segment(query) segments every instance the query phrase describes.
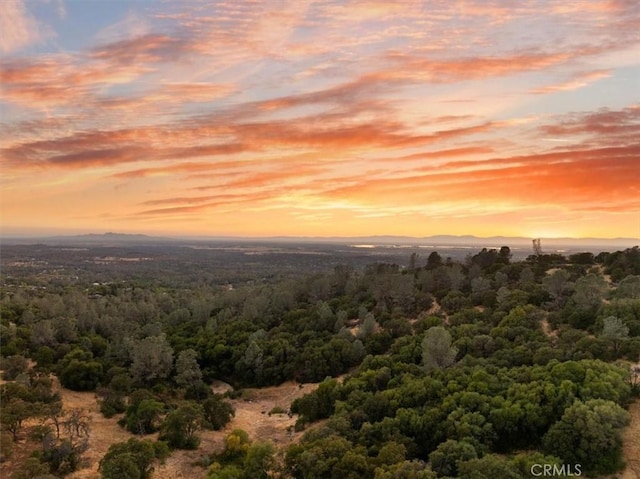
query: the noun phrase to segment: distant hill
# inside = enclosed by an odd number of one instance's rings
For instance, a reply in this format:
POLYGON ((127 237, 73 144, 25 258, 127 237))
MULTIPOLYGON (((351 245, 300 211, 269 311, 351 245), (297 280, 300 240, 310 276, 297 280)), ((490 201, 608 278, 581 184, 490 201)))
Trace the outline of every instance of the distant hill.
MULTIPOLYGON (((531 246, 533 238, 497 236, 487 237, 479 237, 471 235, 438 235, 423 237, 395 236, 390 235, 382 235, 378 236, 344 237, 306 237, 302 238, 286 237, 274 237, 273 240, 292 241, 298 241, 303 240, 316 242, 357 243, 373 244, 424 245, 446 245, 451 246, 455 245, 494 246, 531 246)), ((542 245, 569 246, 587 245, 629 247, 640 244, 640 239, 636 238, 542 238, 542 245)))
POLYGON ((128 234, 108 232, 103 234, 61 235, 57 236, 33 237, 15 237, 3 238, 2 242, 6 244, 36 244, 59 245, 74 244, 101 245, 152 244, 176 242, 174 238, 152 236, 141 234, 128 234))
MULTIPOLYGON (((169 237, 108 232, 103 234, 88 234, 60 236, 18 238, 2 238, 4 244, 48 244, 52 245, 75 244, 98 245, 117 245, 186 244, 212 242, 235 243, 301 243, 386 246, 427 246, 431 247, 448 246, 493 247, 507 246, 512 247, 531 247, 532 238, 499 236, 481 237, 470 235, 438 235, 422 237, 416 237, 392 235, 383 235, 348 237, 307 237, 285 236, 260 237, 218 236, 169 237)), ((542 238, 542 248, 556 249, 565 247, 578 248, 582 247, 586 248, 595 247, 622 249, 640 245, 640 239, 636 238, 542 238)))

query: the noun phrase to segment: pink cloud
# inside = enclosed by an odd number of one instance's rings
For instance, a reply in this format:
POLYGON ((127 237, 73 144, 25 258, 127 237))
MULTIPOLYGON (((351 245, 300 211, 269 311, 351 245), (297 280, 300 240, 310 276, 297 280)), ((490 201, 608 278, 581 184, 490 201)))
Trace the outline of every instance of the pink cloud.
POLYGON ((6 54, 15 52, 27 46, 39 43, 53 35, 52 31, 44 25, 37 21, 35 17, 30 13, 24 0, 3 0, 0 10, 0 30, 2 33, 0 36, 0 51, 6 54))
POLYGON ((557 84, 538 88, 531 90, 531 93, 538 94, 557 93, 555 92, 569 91, 581 88, 601 79, 610 77, 612 74, 612 70, 598 70, 593 72, 579 73, 575 74, 567 81, 557 84))

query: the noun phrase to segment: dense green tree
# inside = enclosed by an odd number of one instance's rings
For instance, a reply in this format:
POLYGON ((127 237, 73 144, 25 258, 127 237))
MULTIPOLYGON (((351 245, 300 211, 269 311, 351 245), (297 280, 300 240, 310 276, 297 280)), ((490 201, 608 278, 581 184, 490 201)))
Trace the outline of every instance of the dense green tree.
POLYGON ((315 391, 293 401, 291 408, 292 412, 301 415, 305 421, 315 421, 319 419, 328 417, 334 410, 335 392, 338 387, 338 382, 334 379, 325 379, 318 387, 315 391))
POLYGON ((549 293, 554 300, 554 304, 557 306, 561 305, 563 301, 563 297, 574 287, 570 281, 570 274, 564 269, 556 269, 543 280, 543 283, 549 293))
POLYGON ((21 355, 12 355, 14 356, 2 357, 0 361, 0 369, 2 369, 2 379, 6 381, 14 380, 18 376, 23 373, 27 372, 29 365, 27 358, 21 355))
POLYGON ((131 453, 123 453, 106 460, 102 460, 100 467, 102 479, 142 479, 142 475, 135 455, 131 453))
POLYGON ((177 385, 184 388, 194 387, 202 383, 202 374, 197 359, 197 352, 192 349, 187 349, 179 353, 176 360, 176 371, 175 380, 177 385))
POLYGON ((374 479, 435 479, 436 475, 433 471, 431 471, 425 463, 417 460, 408 460, 388 466, 376 467, 374 479))
POLYGON ((629 329, 622 320, 614 316, 609 316, 603 319, 603 327, 601 337, 611 342, 614 352, 617 353, 620 347, 621 343, 629 338, 629 329))
POLYGON ((2 428, 10 432, 15 443, 18 440, 24 421, 33 416, 34 410, 33 405, 26 401, 18 397, 5 398, 7 397, 2 397, 0 412, 0 417, 2 428))
POLYGON ((564 412, 561 419, 550 428, 543 438, 543 447, 546 452, 560 458, 567 464, 581 464, 585 472, 592 474, 609 474, 619 469, 622 465, 621 430, 629 421, 629 413, 613 402, 600 399, 595 399, 584 402, 577 401, 564 412))
POLYGON ((425 334, 422 344, 422 355, 423 365, 426 371, 445 368, 452 365, 455 361, 458 350, 452 344, 450 333, 443 327, 437 326, 429 329, 425 334))
POLYGON ((138 390, 131 395, 130 399, 130 403, 125 413, 125 416, 120 420, 120 424, 126 427, 126 429, 135 434, 143 435, 152 433, 158 430, 161 423, 161 416, 165 410, 165 405, 156 399, 152 394, 145 390, 138 390))
POLYGON ((47 474, 50 472, 49 465, 43 462, 36 457, 28 457, 23 461, 15 472, 11 475, 11 479, 37 479, 50 478, 54 479, 57 477, 47 474))
POLYGON ((218 394, 213 394, 202 402, 203 414, 204 421, 203 426, 215 430, 220 430, 228 423, 235 414, 232 406, 229 402, 225 401, 222 395, 218 394))
POLYGON ((203 408, 199 405, 192 403, 180 407, 172 411, 168 414, 160 427, 160 434, 159 439, 167 442, 171 448, 180 449, 196 449, 200 443, 200 439, 197 435, 197 431, 202 427, 203 417, 203 408))
POLYGON ((61 384, 70 389, 78 391, 85 391, 94 390, 103 378, 103 367, 101 363, 93 359, 93 355, 90 351, 86 351, 76 347, 61 360, 59 367, 60 372, 59 376, 61 384))
POLYGON ((255 442, 250 445, 243 460, 243 474, 246 479, 267 479, 271 476, 271 472, 275 465, 275 448, 273 444, 267 440, 263 442, 255 442))
POLYGON ((207 473, 206 479, 244 479, 244 472, 241 467, 233 464, 222 465, 217 462, 211 465, 207 473))
POLYGON ((296 444, 289 447, 285 460, 287 466, 292 476, 304 479, 338 479, 344 477, 354 478, 367 476, 369 469, 365 452, 362 447, 356 447, 344 438, 334 434, 308 441, 303 444, 296 444))
POLYGON ((491 479, 495 478, 508 479, 523 479, 521 473, 516 466, 506 459, 494 454, 489 454, 480 458, 459 462, 458 479, 491 479))
POLYGON ((144 384, 150 384, 158 380, 167 378, 171 372, 173 364, 173 351, 164 334, 158 336, 150 336, 136 342, 131 352, 132 362, 130 370, 133 378, 137 381, 144 384))
POLYGON ((473 445, 465 441, 447 440, 439 445, 429 456, 429 462, 432 469, 440 476, 457 476, 458 472, 458 464, 463 461, 477 458, 477 453, 473 445))
POLYGON ((438 252, 434 251, 429 254, 426 264, 426 269, 429 270, 433 270, 441 266, 443 262, 442 258, 438 252))
POLYGON ((163 460, 168 457, 169 451, 165 443, 146 440, 129 439, 127 442, 123 442, 112 444, 107 452, 100 462, 99 469, 102 479, 149 479, 153 471, 153 465, 156 460, 163 460))
POLYGON ((601 275, 589 274, 578 279, 575 284, 575 291, 572 297, 577 306, 581 309, 593 310, 601 305, 605 292, 607 289, 607 285, 604 279, 601 275))
POLYGON ((614 293, 615 297, 621 298, 636 299, 640 299, 640 275, 629 275, 624 278, 619 284, 614 293))
POLYGON ((365 339, 375 333, 378 325, 373 314, 370 312, 366 314, 361 326, 358 332, 358 338, 365 339))

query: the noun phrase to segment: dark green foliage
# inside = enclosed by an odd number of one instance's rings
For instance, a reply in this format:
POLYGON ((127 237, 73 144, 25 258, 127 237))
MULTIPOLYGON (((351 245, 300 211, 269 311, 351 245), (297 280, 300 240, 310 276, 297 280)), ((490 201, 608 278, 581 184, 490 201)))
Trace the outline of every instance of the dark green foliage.
POLYGON ((228 423, 235 414, 233 408, 229 402, 225 401, 222 395, 214 394, 203 401, 202 406, 203 410, 204 424, 205 427, 215 430, 220 430, 228 423))
POLYGON ((59 474, 66 475, 76 470, 79 466, 81 454, 88 449, 88 445, 86 439, 77 443, 68 438, 59 440, 52 435, 48 435, 43 442, 43 451, 42 458, 49 466, 51 471, 59 474))
POLYGON ((269 473, 273 468, 275 464, 274 460, 275 448, 271 442, 257 442, 250 445, 243 460, 243 470, 244 476, 248 479, 267 479, 270 477, 269 473))
POLYGON ((207 479, 266 479, 273 476, 273 471, 276 465, 275 458, 275 446, 270 442, 251 442, 246 432, 237 428, 225 438, 225 449, 221 454, 212 456, 214 461, 207 474, 207 479))
POLYGON ((426 268, 428 270, 432 270, 437 268, 442 265, 442 259, 440 255, 435 251, 434 251, 429 254, 429 255, 427 259, 426 268))
POLYGON ((19 375, 25 373, 28 369, 28 360, 24 356, 18 355, 12 355, 14 356, 2 357, 0 361, 0 369, 3 369, 2 375, 2 379, 6 381, 14 380, 19 375))
POLYGON ((473 459, 459 463, 458 479, 490 479, 494 478, 507 479, 522 479, 523 476, 516 466, 506 459, 493 454, 488 454, 479 459, 473 459))
POLYGON ((112 444, 107 452, 100 462, 99 468, 102 479, 149 479, 153 470, 153 465, 156 459, 163 460, 168 457, 169 451, 165 443, 146 440, 129 439, 127 442, 112 444))
POLYGON ((374 479, 435 479, 436 474, 429 469, 425 463, 415 460, 411 461, 407 460, 402 462, 397 463, 390 466, 376 467, 374 479))
POLYGON ((592 474, 609 474, 614 472, 622 466, 621 429, 629 423, 629 414, 614 402, 600 399, 577 401, 564 412, 561 419, 550 428, 543 438, 543 447, 546 452, 562 459, 566 464, 581 464, 585 472, 592 474))
POLYGON ((202 384, 202 374, 197 359, 197 353, 192 348, 179 352, 176 362, 176 371, 175 380, 177 385, 184 388, 196 388, 202 384))
POLYGON ((55 478, 55 476, 48 476, 49 470, 49 466, 36 457, 27 457, 22 463, 16 471, 12 474, 11 479, 37 479, 49 477, 55 478))
POLYGON ((600 262, 604 265, 606 274, 610 274, 613 281, 619 281, 629 275, 640 275, 640 247, 634 246, 635 247, 623 251, 619 251, 612 253, 602 253, 596 257, 596 261, 600 262))
POLYGON ((161 416, 165 410, 165 405, 156 399, 154 395, 146 390, 142 389, 134 392, 131 396, 129 405, 124 416, 119 423, 132 433, 141 435, 153 433, 158 430, 161 422, 161 416))
POLYGON ((285 462, 290 472, 296 477, 306 479, 324 479, 322 478, 333 479, 350 478, 355 479, 371 476, 373 468, 368 459, 366 451, 362 446, 355 446, 342 437, 334 435, 324 437, 307 441, 303 444, 291 446, 288 450, 285 462))
POLYGON ((50 370, 54 364, 56 357, 56 352, 51 348, 46 346, 42 346, 35 351, 32 355, 33 360, 35 361, 39 370, 50 370))
POLYGON ((595 263, 595 258, 593 253, 587 252, 577 253, 569 255, 568 259, 570 263, 585 265, 591 265, 595 263))
POLYGON ((117 414, 124 412, 127 410, 124 396, 118 393, 108 389, 103 389, 96 392, 100 398, 99 403, 100 411, 106 418, 110 418, 117 414))
POLYGON ((165 441, 171 448, 180 449, 196 449, 200 442, 200 438, 196 434, 200 427, 201 429, 204 415, 203 408, 199 405, 191 403, 180 407, 167 415, 160 428, 160 434, 159 439, 165 441))
POLYGON ((2 430, 10 432, 14 441, 18 440, 24 424, 29 418, 46 417, 49 411, 60 406, 59 395, 52 392, 52 384, 50 378, 39 376, 25 377, 25 382, 10 382, 0 385, 0 426, 2 430))
POLYGON ((450 440, 440 444, 429 456, 429 462, 433 471, 434 471, 440 476, 458 476, 458 463, 477 458, 477 453, 473 445, 465 441, 450 440))
POLYGON ((315 391, 300 398, 293 401, 291 408, 292 412, 296 414, 300 414, 304 421, 312 422, 322 418, 330 417, 334 409, 335 391, 338 386, 337 380, 331 379, 327 379, 321 383, 315 391))
POLYGON ((93 360, 93 353, 77 348, 66 355, 59 364, 59 376, 61 384, 70 389, 78 391, 85 391, 94 390, 103 378, 103 367, 100 362, 93 360))

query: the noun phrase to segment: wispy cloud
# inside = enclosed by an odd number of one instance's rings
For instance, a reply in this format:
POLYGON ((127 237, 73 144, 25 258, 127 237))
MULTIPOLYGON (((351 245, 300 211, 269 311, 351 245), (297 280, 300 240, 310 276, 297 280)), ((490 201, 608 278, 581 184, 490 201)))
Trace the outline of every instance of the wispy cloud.
POLYGON ((593 72, 579 73, 575 74, 569 79, 558 84, 550 85, 533 89, 530 93, 539 94, 543 94, 574 90, 581 88, 595 81, 612 76, 612 70, 598 70, 593 72))
POLYGON ((0 35, 0 49, 4 54, 13 53, 27 46, 41 42, 52 35, 52 31, 38 21, 29 11, 23 0, 4 0, 0 9, 0 31, 2 31, 2 35, 0 35))
POLYGON ((370 233, 419 231, 422 225, 482 230, 488 217, 519 227, 542 220, 517 220, 517 214, 529 215, 534 201, 551 221, 560 218, 583 230, 607 223, 628 236, 637 210, 640 109, 631 87, 640 76, 638 59, 640 10, 637 2, 622 0, 572 1, 553 3, 460 0, 455 2, 301 1, 275 7, 267 2, 184 1, 113 5, 118 14, 86 19, 74 4, 62 16, 56 3, 43 9, 15 0, 6 1, 1 12, 0 98, 3 115, 0 127, 0 161, 4 184, 12 190, 5 222, 20 225, 50 221, 40 212, 53 203, 86 226, 92 217, 170 227, 171 223, 237 231, 265 232, 287 217, 286 227, 323 235, 322 223, 329 218, 337 233, 363 228, 370 233), (47 185, 38 196, 26 197, 31 184, 47 185), (91 27, 73 30, 71 24, 91 20, 91 27))

